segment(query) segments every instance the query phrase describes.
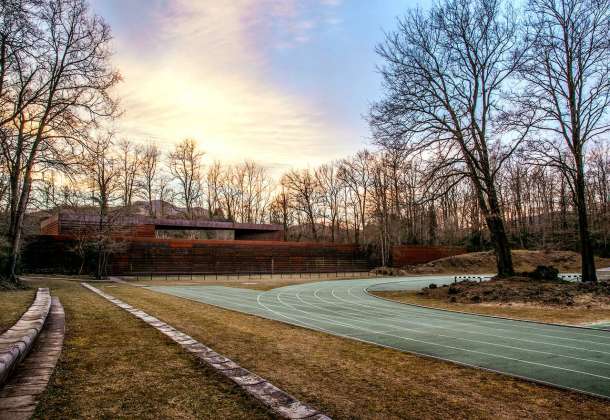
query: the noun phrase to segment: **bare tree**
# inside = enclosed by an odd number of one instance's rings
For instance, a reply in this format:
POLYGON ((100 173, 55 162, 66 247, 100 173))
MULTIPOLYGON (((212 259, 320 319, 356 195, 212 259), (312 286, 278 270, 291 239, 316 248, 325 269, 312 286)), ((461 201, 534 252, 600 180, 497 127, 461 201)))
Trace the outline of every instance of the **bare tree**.
POLYGON ((179 196, 182 203, 185 206, 187 217, 194 217, 193 208, 202 195, 203 182, 202 163, 204 152, 198 150, 195 140, 191 139, 186 139, 176 145, 174 150, 169 154, 168 161, 170 172, 180 186, 179 191, 179 196))
POLYGON ((139 186, 139 191, 148 204, 149 216, 154 217, 156 216, 156 210, 153 203, 156 198, 157 190, 158 189, 157 185, 159 174, 159 162, 161 153, 156 144, 149 144, 144 150, 141 161, 141 169, 139 172, 139 178, 138 182, 139 186))
POLYGON ((289 226, 293 223, 294 216, 292 212, 292 206, 290 202, 290 198, 286 186, 280 182, 279 191, 273 199, 270 205, 270 221, 273 223, 278 223, 283 225, 283 240, 287 240, 288 230, 289 226))
POLYGON ((365 234, 366 222, 367 208, 372 175, 372 168, 374 157, 368 150, 362 150, 350 158, 345 159, 341 161, 338 173, 338 177, 348 188, 353 193, 349 196, 354 200, 357 205, 354 212, 358 216, 355 221, 355 240, 357 244, 360 239, 359 231, 362 231, 362 241, 366 240, 365 234))
POLYGON ((137 181, 142 168, 142 156, 143 152, 140 146, 133 143, 127 139, 122 139, 118 144, 119 159, 120 167, 120 180, 122 188, 122 204, 125 208, 131 206, 134 195, 138 194, 139 185, 137 181))
POLYGON ((222 188, 221 183, 223 179, 223 169, 222 164, 218 161, 214 161, 208 168, 206 175, 205 186, 206 193, 205 194, 209 213, 211 218, 220 216, 222 212, 221 207, 221 190, 222 188))
POLYGON ((339 210, 339 198, 341 190, 341 184, 337 174, 338 170, 334 163, 322 165, 316 169, 315 176, 322 192, 321 197, 322 204, 324 209, 322 213, 330 221, 331 242, 335 242, 338 222, 339 210))
POLYGON ((308 168, 303 170, 293 170, 284 175, 282 182, 289 194, 290 198, 290 203, 293 205, 296 212, 304 216, 310 227, 311 234, 314 241, 318 239, 317 221, 318 213, 318 206, 321 198, 319 185, 315 177, 308 168))
POLYGON ((121 164, 113 149, 113 132, 95 135, 88 143, 83 158, 83 163, 91 189, 91 198, 98 208, 98 223, 97 230, 93 232, 90 239, 96 252, 96 264, 95 275, 98 279, 104 277, 109 255, 118 247, 114 238, 116 234, 116 214, 111 214, 109 210, 112 202, 119 199, 119 195, 122 189, 121 174, 121 164))
POLYGON ((240 208, 241 221, 247 223, 260 223, 264 222, 267 212, 271 197, 271 181, 264 167, 252 161, 247 161, 236 167, 236 177, 239 182, 240 208))
POLYGON ((82 141, 87 130, 99 119, 114 114, 116 109, 108 91, 121 79, 109 65, 110 52, 108 45, 111 38, 108 25, 100 18, 91 15, 85 0, 54 0, 45 2, 11 1, 2 3, 3 32, 0 36, 0 130, 0 150, 6 158, 10 181, 9 219, 9 258, 3 276, 14 283, 18 282, 15 274, 21 241, 21 229, 32 189, 32 174, 36 166, 42 164, 59 168, 64 167, 68 153, 76 141, 82 141))
POLYGON ((582 281, 596 282, 596 277, 593 250, 591 243, 586 194, 585 169, 585 150, 588 142, 610 131, 610 124, 606 118, 610 97, 610 0, 531 0, 530 5, 530 26, 537 30, 532 51, 520 74, 526 82, 524 94, 520 102, 526 112, 537 116, 532 125, 543 135, 547 134, 548 138, 537 138, 529 143, 534 157, 543 165, 553 165, 559 168, 565 176, 572 190, 577 212, 582 260, 582 281))
POLYGON ((171 183, 171 179, 167 174, 161 173, 157 178, 156 184, 156 188, 157 196, 159 200, 159 213, 155 215, 160 217, 164 217, 166 213, 165 212, 165 203, 174 201, 175 193, 172 187, 171 183))
MULTIPOLYGON (((383 77, 386 97, 374 106, 371 113, 371 121, 377 141, 383 144, 398 143, 422 154, 424 158, 430 153, 435 153, 435 164, 430 166, 429 174, 444 173, 440 169, 451 168, 451 177, 457 181, 462 177, 468 177, 475 187, 477 201, 491 235, 497 259, 498 276, 508 276, 514 273, 510 249, 497 190, 497 174, 505 160, 509 158, 526 134, 510 136, 498 125, 496 115, 502 108, 501 90, 515 73, 524 58, 519 43, 518 19, 512 9, 501 1, 491 0, 444 0, 431 8, 427 16, 419 11, 412 11, 398 23, 398 30, 387 35, 386 41, 376 49, 386 63, 380 70, 383 77)), ((441 180, 434 184, 444 192, 451 183, 441 180)))

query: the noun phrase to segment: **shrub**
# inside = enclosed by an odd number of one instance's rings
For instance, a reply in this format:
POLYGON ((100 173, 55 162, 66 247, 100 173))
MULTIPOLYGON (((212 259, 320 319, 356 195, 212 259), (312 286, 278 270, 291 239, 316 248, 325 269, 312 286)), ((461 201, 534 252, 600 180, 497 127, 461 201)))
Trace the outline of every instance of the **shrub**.
POLYGON ((527 274, 528 277, 538 280, 546 280, 555 281, 559 280, 558 273, 560 272, 555 268, 551 266, 538 265, 535 270, 527 274))

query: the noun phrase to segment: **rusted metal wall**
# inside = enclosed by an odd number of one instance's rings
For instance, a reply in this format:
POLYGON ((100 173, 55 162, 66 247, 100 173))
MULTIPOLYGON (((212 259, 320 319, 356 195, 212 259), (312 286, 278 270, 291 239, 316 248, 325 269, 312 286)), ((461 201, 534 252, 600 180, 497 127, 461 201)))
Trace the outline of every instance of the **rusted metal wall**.
POLYGON ((391 256, 392 254, 392 267, 401 267, 409 265, 421 264, 429 262, 434 260, 451 256, 463 254, 467 252, 465 248, 460 247, 438 246, 397 245, 392 247, 391 256))
MULTIPOLYGON (((366 271, 372 267, 367 255, 358 245, 347 245, 270 241, 261 241, 183 240, 152 238, 127 238, 122 241, 122 250, 112 256, 109 265, 109 274, 124 275, 136 274, 221 273, 282 273, 366 271)), ((75 251, 76 240, 68 236, 41 235, 27 245, 24 251, 22 263, 25 272, 73 272, 78 270, 82 260, 75 251)))
MULTIPOLYGON (((110 231, 115 236, 126 236, 155 238, 157 230, 164 231, 180 231, 184 230, 201 231, 229 231, 234 232, 235 239, 272 241, 281 240, 283 236, 283 226, 275 224, 263 224, 235 223, 226 221, 206 220, 196 220, 157 218, 142 216, 122 216, 118 215, 106 224, 105 229, 110 231)), ((88 233, 95 233, 99 228, 100 215, 68 213, 64 212, 55 215, 41 222, 41 233, 48 235, 63 235, 82 236, 88 233)))

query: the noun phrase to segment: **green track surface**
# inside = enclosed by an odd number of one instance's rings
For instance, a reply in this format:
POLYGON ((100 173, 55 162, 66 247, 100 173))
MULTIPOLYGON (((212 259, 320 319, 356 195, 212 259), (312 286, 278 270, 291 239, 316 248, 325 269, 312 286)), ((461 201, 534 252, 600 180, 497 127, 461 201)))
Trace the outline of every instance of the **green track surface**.
POLYGON ((417 290, 432 283, 439 285, 453 282, 453 276, 432 277, 386 278, 328 281, 288 286, 267 291, 261 291, 215 286, 154 286, 149 289, 188 299, 307 328, 403 351, 445 360, 599 396, 610 398, 610 331, 561 326, 445 311, 388 301, 369 295, 366 290, 417 290))

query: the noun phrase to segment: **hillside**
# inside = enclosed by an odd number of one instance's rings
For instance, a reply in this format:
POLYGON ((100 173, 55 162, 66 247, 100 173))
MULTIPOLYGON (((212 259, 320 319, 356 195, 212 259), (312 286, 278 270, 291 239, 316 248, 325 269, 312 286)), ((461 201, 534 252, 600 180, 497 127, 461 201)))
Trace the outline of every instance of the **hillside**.
MULTIPOLYGON (((494 273, 496 264, 494 253, 492 251, 471 253, 439 259, 425 264, 403 267, 404 271, 411 274, 471 274, 494 273)), ((553 266, 563 272, 576 272, 580 270, 580 254, 570 251, 544 251, 512 250, 515 271, 530 271, 539 265, 553 266)), ((596 258, 597 268, 610 267, 610 258, 596 258)))

